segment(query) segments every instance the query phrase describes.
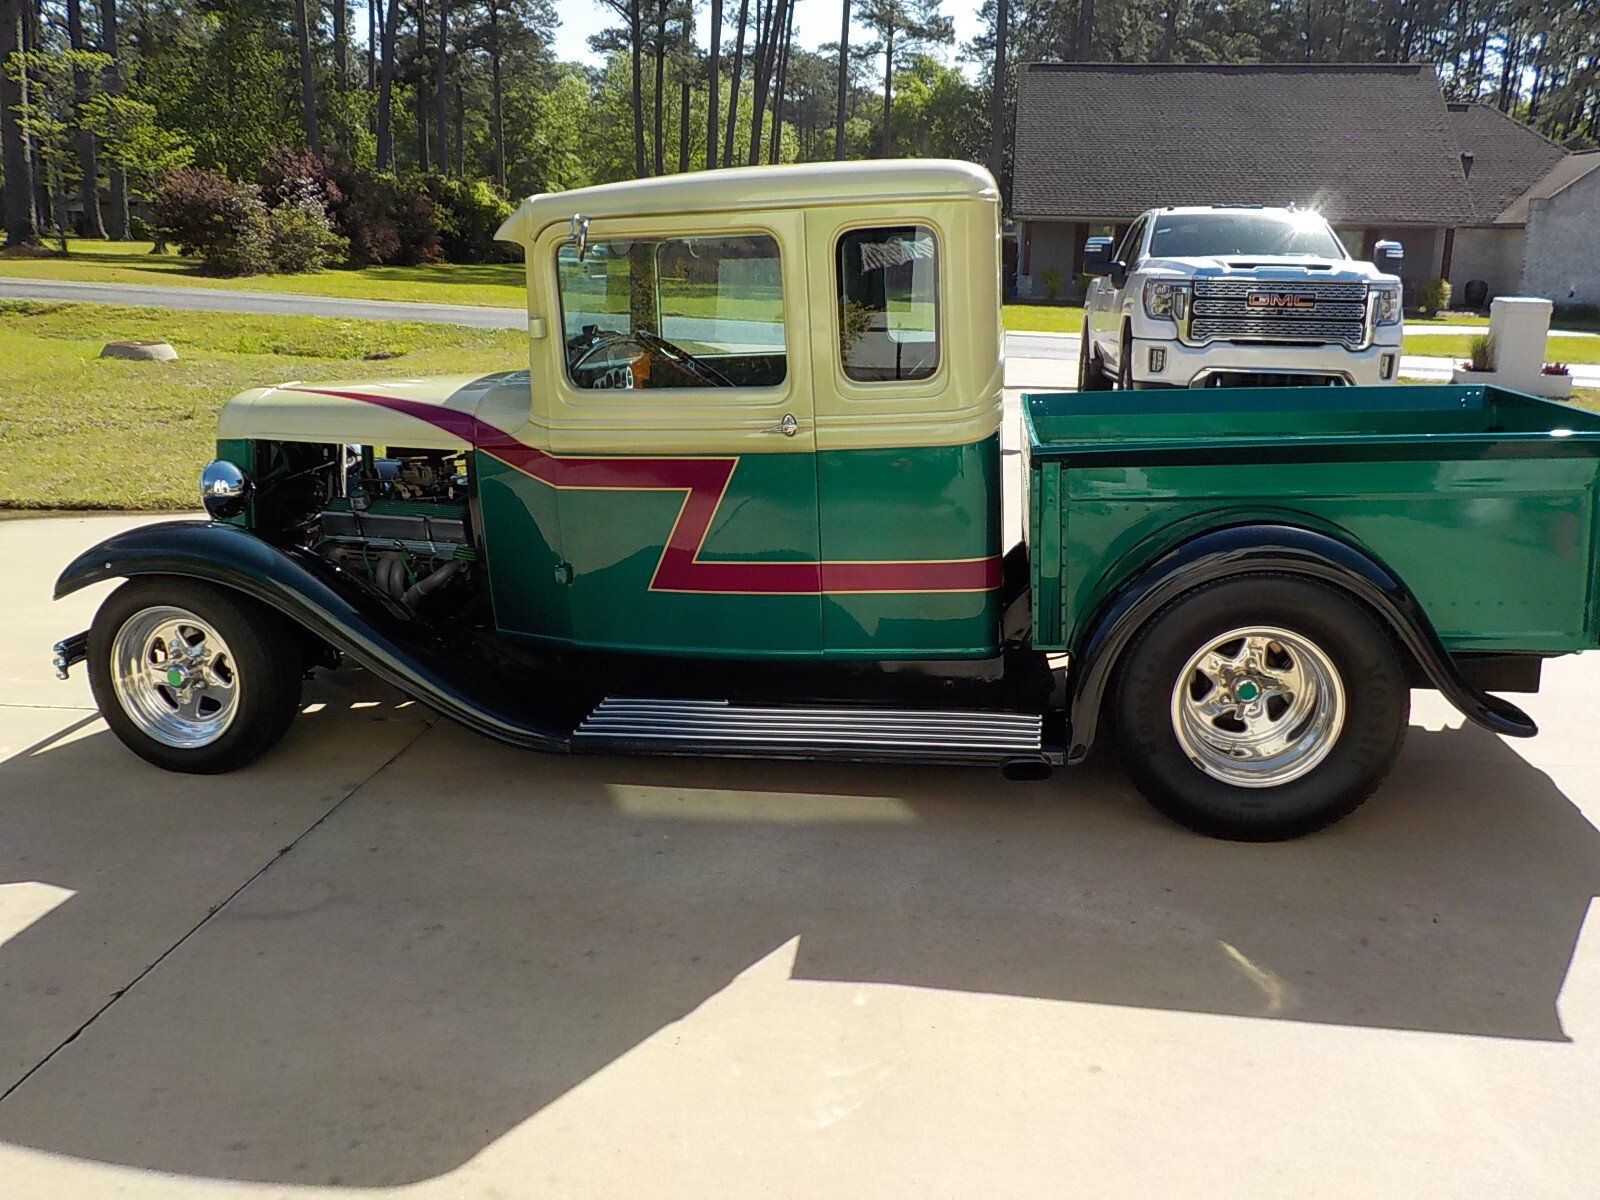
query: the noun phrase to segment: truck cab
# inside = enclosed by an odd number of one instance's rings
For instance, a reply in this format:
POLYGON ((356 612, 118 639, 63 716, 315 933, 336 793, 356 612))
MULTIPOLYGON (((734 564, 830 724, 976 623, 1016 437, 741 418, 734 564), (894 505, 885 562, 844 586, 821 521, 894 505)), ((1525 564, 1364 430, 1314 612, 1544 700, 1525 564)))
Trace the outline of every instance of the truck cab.
POLYGON ((1378 242, 1373 263, 1353 259, 1327 221, 1315 211, 1257 206, 1215 205, 1152 209, 1139 216, 1119 239, 1092 237, 1085 246, 1084 270, 1094 277, 1087 290, 1080 359, 1080 389, 1207 386, 1379 385, 1396 383, 1402 340, 1401 282, 1396 272, 1403 254, 1398 242, 1378 242))
POLYGON ((167 770, 230 771, 267 752, 293 725, 305 675, 351 662, 485 736, 547 753, 724 755, 995 767, 1034 779, 1086 759, 1107 714, 1129 773, 1161 811, 1204 833, 1258 840, 1302 835, 1344 817, 1378 786, 1401 744, 1412 686, 1437 687, 1479 726, 1516 737, 1536 732, 1526 713, 1485 689, 1536 689, 1541 659, 1599 643, 1600 417, 1488 388, 1239 389, 1126 398, 1069 393, 1021 396, 1020 454, 1003 454, 998 190, 984 170, 956 162, 880 162, 704 172, 528 198, 500 232, 527 255, 527 369, 388 381, 294 382, 248 390, 221 407, 216 457, 201 470, 200 497, 212 519, 149 524, 92 547, 62 571, 56 595, 121 577, 89 628, 54 647, 59 673, 85 661, 101 714, 130 750, 167 770), (1005 469, 1025 512, 1020 543, 1002 542, 1005 469))

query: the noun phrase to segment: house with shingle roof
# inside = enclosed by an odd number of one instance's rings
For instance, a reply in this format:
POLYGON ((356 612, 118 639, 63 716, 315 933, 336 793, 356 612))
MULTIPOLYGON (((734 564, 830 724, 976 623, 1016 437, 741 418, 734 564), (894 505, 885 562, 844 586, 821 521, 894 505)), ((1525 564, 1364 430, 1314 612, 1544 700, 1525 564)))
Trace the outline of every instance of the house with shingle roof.
MULTIPOLYGON (((1550 256, 1530 241, 1560 227, 1550 245, 1566 245, 1566 224, 1587 219, 1588 185, 1538 198, 1536 191, 1573 169, 1568 152, 1490 106, 1446 103, 1430 64, 1148 64, 1038 63, 1024 65, 1019 76, 1011 210, 1018 226, 1017 287, 1023 297, 1044 296, 1049 271, 1060 278, 1065 296, 1081 271, 1083 242, 1089 235, 1118 231, 1149 207, 1214 203, 1298 204, 1326 214, 1353 255, 1369 255, 1378 239, 1394 238, 1406 246, 1405 279, 1410 294, 1427 278, 1449 278, 1458 299, 1477 280, 1484 295, 1530 290, 1523 269, 1550 256), (1561 219, 1518 217, 1518 202, 1562 208, 1561 219)), ((1574 278, 1557 286, 1536 271, 1531 282, 1556 289, 1555 300, 1600 299, 1600 256, 1590 255, 1594 280, 1574 278)))
POLYGON ((1448 103, 1447 109, 1464 167, 1475 220, 1457 231, 1450 279, 1456 299, 1466 305, 1480 305, 1493 295, 1514 292, 1548 297, 1559 303, 1600 303, 1600 177, 1584 182, 1600 165, 1600 153, 1571 153, 1493 106, 1480 103, 1448 103))

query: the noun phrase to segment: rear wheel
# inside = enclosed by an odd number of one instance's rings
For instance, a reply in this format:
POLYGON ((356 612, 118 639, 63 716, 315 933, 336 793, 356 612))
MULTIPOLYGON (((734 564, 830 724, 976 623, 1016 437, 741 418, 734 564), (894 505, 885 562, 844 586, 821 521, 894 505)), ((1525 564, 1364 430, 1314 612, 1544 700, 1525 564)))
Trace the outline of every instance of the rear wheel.
POLYGON ((1112 386, 1097 353, 1093 350, 1089 330, 1089 326, 1086 319, 1082 330, 1078 368, 1078 387, 1080 391, 1092 391, 1109 390, 1112 386))
POLYGON ((1295 577, 1264 575, 1225 580, 1198 588, 1163 608, 1141 631, 1122 659, 1114 700, 1117 734, 1128 770, 1146 797, 1165 814, 1199 832, 1241 840, 1278 840, 1312 832, 1349 815, 1374 790, 1392 765, 1409 719, 1409 692, 1404 671, 1388 635, 1365 609, 1340 591, 1295 577))
POLYGON ((168 770, 205 774, 225 772, 248 764, 280 739, 298 710, 303 661, 293 626, 283 617, 251 599, 206 584, 184 579, 149 579, 127 582, 105 601, 91 625, 87 658, 92 689, 101 712, 113 732, 136 754, 168 770))

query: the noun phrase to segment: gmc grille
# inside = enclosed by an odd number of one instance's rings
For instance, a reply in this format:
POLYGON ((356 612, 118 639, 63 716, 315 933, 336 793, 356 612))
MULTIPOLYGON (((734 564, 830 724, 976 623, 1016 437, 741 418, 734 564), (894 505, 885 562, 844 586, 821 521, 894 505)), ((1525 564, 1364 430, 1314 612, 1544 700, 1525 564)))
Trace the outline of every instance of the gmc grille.
POLYGON ((1358 347, 1368 343, 1366 284, 1307 281, 1264 281, 1201 278, 1194 281, 1192 311, 1187 330, 1188 340, 1198 343, 1219 340, 1278 341, 1329 343, 1358 347), (1273 297, 1309 297, 1315 304, 1308 307, 1251 306, 1248 299, 1255 294, 1269 300, 1273 297))

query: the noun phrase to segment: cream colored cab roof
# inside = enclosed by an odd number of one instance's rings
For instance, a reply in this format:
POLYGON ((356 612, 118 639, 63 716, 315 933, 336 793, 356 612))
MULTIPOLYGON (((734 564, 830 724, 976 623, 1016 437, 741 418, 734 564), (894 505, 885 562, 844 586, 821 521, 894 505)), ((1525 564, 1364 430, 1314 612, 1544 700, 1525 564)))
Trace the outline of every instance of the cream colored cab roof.
POLYGON ((499 240, 530 244, 542 230, 554 223, 566 224, 576 212, 592 219, 845 205, 884 200, 901 201, 998 200, 998 190, 992 177, 984 168, 965 161, 931 159, 836 162, 735 168, 677 174, 538 195, 527 198, 496 233, 499 240))

